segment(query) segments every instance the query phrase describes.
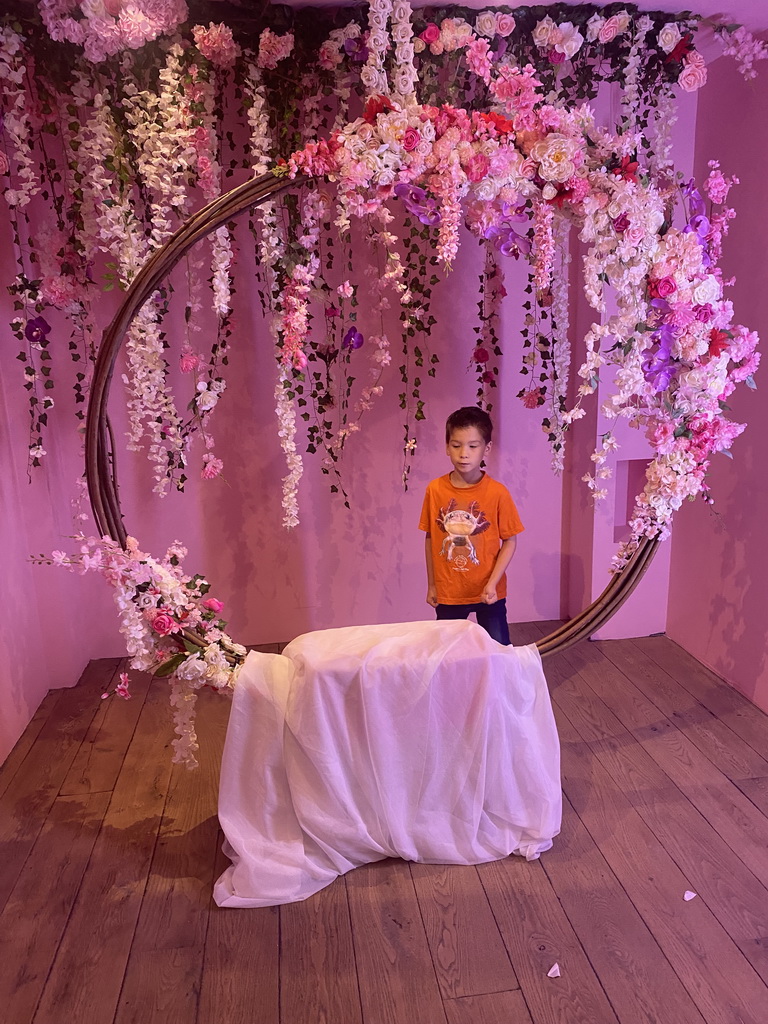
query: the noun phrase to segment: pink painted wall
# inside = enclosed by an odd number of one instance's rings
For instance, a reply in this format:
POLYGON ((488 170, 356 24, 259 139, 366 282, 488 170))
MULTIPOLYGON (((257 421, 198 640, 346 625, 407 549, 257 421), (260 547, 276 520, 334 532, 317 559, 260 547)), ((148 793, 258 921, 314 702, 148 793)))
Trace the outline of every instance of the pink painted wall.
MULTIPOLYGON (((764 368, 756 375, 757 393, 741 387, 729 398, 732 419, 749 424, 745 433, 733 444, 733 460, 715 455, 711 477, 712 493, 716 502, 713 511, 699 501, 685 506, 678 515, 673 543, 668 622, 669 636, 768 711, 768 550, 765 528, 768 517, 768 477, 765 472, 768 437, 768 408, 763 391, 766 381, 764 368)), ((762 127, 768 96, 768 80, 764 74, 746 85, 731 61, 719 60, 710 69, 710 83, 701 95, 697 127, 696 170, 699 181, 706 175, 708 159, 718 158, 725 173, 738 175, 741 184, 731 192, 731 203, 738 212, 726 244, 722 266, 726 276, 737 276, 731 295, 740 321, 768 340, 768 306, 766 302, 768 215, 764 169, 768 160, 768 137, 762 127)))

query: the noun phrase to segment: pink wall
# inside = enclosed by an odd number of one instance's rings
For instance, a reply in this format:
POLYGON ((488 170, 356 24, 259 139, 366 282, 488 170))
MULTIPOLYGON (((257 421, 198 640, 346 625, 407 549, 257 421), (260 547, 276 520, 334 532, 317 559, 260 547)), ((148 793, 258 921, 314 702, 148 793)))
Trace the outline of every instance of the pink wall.
MULTIPOLYGON (((716 503, 712 511, 700 501, 687 505, 679 512, 674 534, 667 634, 711 668, 768 711, 768 546, 764 532, 768 516, 768 478, 765 471, 768 440, 768 405, 763 394, 741 387, 728 399, 733 420, 749 423, 746 432, 733 445, 733 460, 715 455, 710 483, 716 503)), ((740 322, 761 333, 764 345, 768 335, 768 307, 766 301, 768 214, 764 171, 768 157, 768 137, 762 128, 768 95, 768 78, 763 74, 747 85, 738 74, 734 62, 719 59, 710 69, 710 82, 701 95, 697 128, 696 171, 699 181, 707 174, 707 160, 718 158, 725 174, 736 174, 742 183, 730 193, 737 215, 725 244, 723 267, 726 276, 737 276, 731 295, 740 322)), ((766 388, 764 370, 757 373, 757 388, 766 388)))

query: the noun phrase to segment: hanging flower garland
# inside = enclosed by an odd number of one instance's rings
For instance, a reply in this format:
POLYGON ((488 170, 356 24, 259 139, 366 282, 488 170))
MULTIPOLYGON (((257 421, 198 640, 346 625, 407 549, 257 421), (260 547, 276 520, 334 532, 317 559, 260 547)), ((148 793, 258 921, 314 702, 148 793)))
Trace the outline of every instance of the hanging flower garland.
MULTIPOLYGON (((69 39, 103 67, 89 98, 75 71, 86 122, 65 144, 83 184, 71 229, 81 254, 100 248, 114 264, 114 278, 126 284, 182 212, 221 193, 226 142, 218 131, 229 82, 246 82, 251 154, 260 170, 276 159, 280 173, 306 173, 335 184, 338 193, 334 227, 347 240, 352 217, 363 218, 385 264, 380 284, 398 296, 404 330, 405 481, 418 440, 413 423, 425 417, 418 389, 431 313, 413 285, 425 281, 399 254, 388 204, 401 203, 418 224, 421 243, 436 233, 435 259, 450 267, 464 223, 498 252, 529 259, 541 354, 538 405, 549 400, 550 440, 561 465, 564 431, 584 413, 583 399, 597 390, 602 366, 616 365, 616 392, 603 404, 603 414, 644 428, 655 453, 616 567, 624 565, 642 536, 664 536, 682 498, 703 492, 710 455, 727 449, 743 427, 725 419, 723 403, 737 382, 750 381, 758 360, 755 334, 734 323, 716 261, 733 212, 724 207, 730 182, 715 165, 705 187, 710 211, 692 182, 685 188, 686 226, 671 228, 672 177, 668 154, 674 88, 692 92, 706 82, 706 65, 693 44, 697 19, 611 8, 608 18, 589 6, 489 11, 431 21, 432 13, 412 15, 404 0, 372 0, 366 29, 358 12, 325 33, 302 30, 300 15, 289 32, 261 28, 258 56, 242 52, 226 25, 192 28, 196 51, 169 44, 158 96, 125 73, 119 89, 112 80, 117 66, 139 74, 129 52, 179 25, 184 5, 173 0, 141 3, 102 18, 102 4, 44 0, 44 21, 54 39, 69 39), (617 312, 587 331, 576 403, 567 408, 567 294, 557 282, 558 247, 572 222, 589 248, 584 263, 585 294, 597 313, 604 314, 606 284, 616 295, 617 312), (597 128, 585 101, 608 79, 625 86, 624 122, 619 133, 597 128), (362 117, 348 123, 348 104, 355 96, 367 100, 362 117), (182 99, 171 112, 174 89, 182 99)), ((244 652, 205 616, 200 578, 181 575, 179 551, 155 563, 132 541, 123 553, 111 541, 79 539, 78 569, 99 571, 114 585, 135 667, 172 673, 182 760, 194 759, 194 690, 208 678, 218 687, 230 685, 244 652), (183 636, 188 624, 207 634, 204 648, 183 636)), ((297 386, 308 366, 313 288, 327 296, 331 284, 319 281, 316 210, 294 200, 263 209, 261 250, 277 345, 276 409, 289 472, 283 483, 286 526, 298 522, 297 386)), ((160 293, 136 316, 128 338, 133 446, 146 434, 161 491, 175 473, 182 482, 191 428, 181 423, 168 392, 160 323, 166 300, 160 293)), ((9 198, 37 186, 25 171, 32 165, 20 101, 19 67, 28 67, 24 38, 7 32, 0 39, 0 73, 11 82, 3 101, 13 129, 3 156, 18 185, 9 198)), ((203 477, 221 472, 204 422, 225 388, 216 366, 219 341, 206 372, 188 339, 181 366, 193 375, 195 415, 204 435, 203 477)), ((211 279, 219 322, 226 325, 231 302, 232 243, 225 227, 213 238, 211 279)), ((607 431, 596 451, 587 484, 600 498, 615 437, 607 431)), ((358 422, 348 416, 345 390, 340 424, 326 446, 326 458, 337 456, 358 422)), ((755 43, 734 34, 730 45, 747 75, 763 54, 755 43)), ((336 371, 346 370, 362 334, 350 322, 336 371)), ((19 277, 24 312, 43 313, 29 275, 19 277)), ((391 355, 383 330, 371 347, 375 365, 385 366, 391 355)), ((44 350, 49 324, 32 316, 33 344, 44 350)), ((373 376, 358 401, 361 414, 381 386, 373 376)), ((189 309, 199 301, 190 288, 189 309)))

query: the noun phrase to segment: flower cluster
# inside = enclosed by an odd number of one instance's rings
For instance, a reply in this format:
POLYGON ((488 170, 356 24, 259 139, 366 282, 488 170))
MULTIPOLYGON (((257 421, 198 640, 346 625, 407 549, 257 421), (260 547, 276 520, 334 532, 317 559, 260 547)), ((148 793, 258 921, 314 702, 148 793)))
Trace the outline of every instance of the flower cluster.
POLYGON ((34 560, 40 563, 64 566, 81 574, 91 571, 99 572, 112 586, 132 669, 172 678, 178 694, 188 699, 179 701, 176 722, 178 737, 174 742, 175 762, 195 767, 194 751, 196 747, 193 719, 188 710, 190 694, 204 685, 226 691, 231 689, 245 657, 245 648, 233 642, 224 631, 226 623, 220 618, 223 603, 209 594, 210 586, 202 576, 186 576, 181 564, 187 552, 178 541, 171 546, 162 560, 155 559, 141 551, 136 540, 128 536, 125 550, 108 537, 100 539, 81 535, 75 538, 80 549, 72 555, 60 550, 34 560))
POLYGON ((52 39, 65 40, 83 46, 86 59, 97 63, 125 49, 137 49, 164 34, 172 32, 187 18, 188 10, 184 0, 134 0, 127 4, 106 0, 40 0, 39 7, 42 20, 52 39))

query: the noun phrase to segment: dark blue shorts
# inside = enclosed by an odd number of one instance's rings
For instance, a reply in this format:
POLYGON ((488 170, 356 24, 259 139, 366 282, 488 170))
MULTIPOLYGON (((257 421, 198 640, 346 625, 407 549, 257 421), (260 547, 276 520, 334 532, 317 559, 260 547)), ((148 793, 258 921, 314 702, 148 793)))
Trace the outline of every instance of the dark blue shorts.
POLYGON ((484 628, 492 638, 503 645, 510 645, 509 631, 507 620, 506 599, 500 599, 492 604, 481 603, 456 605, 437 604, 436 609, 437 620, 466 619, 471 612, 475 612, 478 624, 484 628))

